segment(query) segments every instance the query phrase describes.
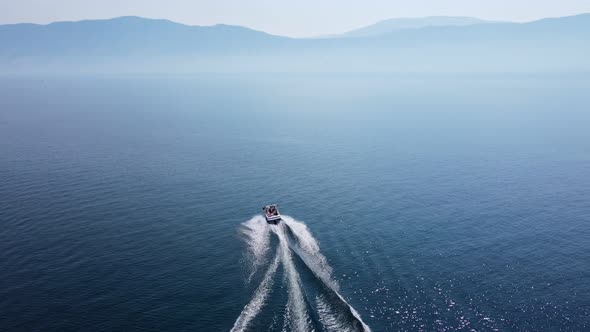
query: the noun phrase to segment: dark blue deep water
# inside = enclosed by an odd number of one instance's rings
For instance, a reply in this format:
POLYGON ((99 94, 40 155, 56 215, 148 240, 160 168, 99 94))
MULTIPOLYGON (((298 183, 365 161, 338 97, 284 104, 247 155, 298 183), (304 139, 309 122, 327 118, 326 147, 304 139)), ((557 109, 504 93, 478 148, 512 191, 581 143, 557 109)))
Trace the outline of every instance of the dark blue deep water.
POLYGON ((452 77, 353 75, 244 75, 0 78, 0 331, 230 331, 240 315, 251 314, 246 329, 263 331, 302 328, 319 331, 363 328, 343 301, 347 301, 373 331, 447 331, 451 330, 580 331, 590 330, 590 77, 540 76, 452 77), (256 217, 262 205, 277 202, 290 222, 270 227, 256 217), (319 243, 320 249, 306 261, 303 250, 319 243), (329 274, 323 280, 314 269, 314 261, 329 274), (264 300, 245 307, 259 292, 264 300), (296 230, 306 231, 306 237, 297 237, 296 230))

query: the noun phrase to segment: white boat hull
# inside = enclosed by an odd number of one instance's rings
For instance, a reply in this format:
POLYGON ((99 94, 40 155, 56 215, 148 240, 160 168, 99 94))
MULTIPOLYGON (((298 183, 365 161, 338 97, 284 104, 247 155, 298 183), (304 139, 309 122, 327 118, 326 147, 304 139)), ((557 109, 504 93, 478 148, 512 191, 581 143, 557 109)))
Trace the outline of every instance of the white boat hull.
POLYGON ((271 204, 273 205, 268 205, 262 208, 263 209, 265 218, 268 223, 276 223, 281 220, 281 216, 278 210, 278 206, 275 204, 271 204))
POLYGON ((280 215, 277 215, 273 216, 265 216, 266 221, 270 223, 275 223, 281 220, 281 216, 280 215))

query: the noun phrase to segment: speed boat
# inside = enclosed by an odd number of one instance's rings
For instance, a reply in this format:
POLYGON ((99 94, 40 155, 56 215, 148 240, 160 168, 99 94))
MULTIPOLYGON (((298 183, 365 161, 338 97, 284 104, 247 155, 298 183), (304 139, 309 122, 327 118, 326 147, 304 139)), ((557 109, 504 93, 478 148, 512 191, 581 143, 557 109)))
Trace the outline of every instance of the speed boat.
POLYGON ((267 222, 276 224, 277 223, 281 220, 281 216, 278 209, 278 205, 274 204, 269 205, 265 206, 261 209, 264 211, 264 215, 267 222))

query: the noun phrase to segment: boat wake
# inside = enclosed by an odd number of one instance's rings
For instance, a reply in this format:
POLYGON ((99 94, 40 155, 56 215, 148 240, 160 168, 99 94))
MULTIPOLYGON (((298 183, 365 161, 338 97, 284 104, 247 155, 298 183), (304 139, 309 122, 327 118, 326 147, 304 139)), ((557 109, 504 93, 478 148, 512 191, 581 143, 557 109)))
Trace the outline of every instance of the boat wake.
POLYGON ((266 226, 267 224, 263 217, 255 217, 242 224, 241 233, 246 237, 248 246, 248 252, 247 257, 249 270, 247 281, 249 283, 256 272, 265 263, 270 247, 270 228, 266 226))
POLYGON ((262 281, 256 290, 252 299, 244 308, 235 323, 231 331, 244 331, 253 318, 254 318, 263 307, 271 289, 273 284, 273 278, 277 269, 279 261, 277 254, 267 271, 262 281))
MULTIPOLYGON (((287 289, 286 301, 282 307, 283 331, 370 331, 369 327, 363 322, 359 314, 339 293, 339 286, 332 276, 332 269, 324 255, 322 254, 318 243, 305 224, 290 217, 283 215, 283 221, 275 225, 268 225, 262 216, 256 216, 242 224, 241 231, 248 245, 247 259, 249 272, 247 279, 249 283, 264 264, 268 266, 250 301, 242 310, 231 331, 245 331, 251 326, 270 300, 280 302, 280 290, 287 289), (277 243, 275 257, 268 261, 273 235, 277 243), (282 284, 275 287, 276 276, 278 270, 282 272, 282 284)), ((273 327, 277 319, 276 315, 273 319, 273 327)))

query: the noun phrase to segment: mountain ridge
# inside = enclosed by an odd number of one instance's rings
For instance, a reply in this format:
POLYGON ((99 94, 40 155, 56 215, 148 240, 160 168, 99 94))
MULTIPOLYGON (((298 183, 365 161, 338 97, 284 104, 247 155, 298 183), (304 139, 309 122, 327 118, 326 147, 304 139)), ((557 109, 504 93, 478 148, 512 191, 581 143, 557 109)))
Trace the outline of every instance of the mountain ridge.
POLYGON ((0 25, 0 69, 15 71, 19 68, 63 68, 67 70, 72 63, 80 63, 79 68, 104 68, 116 62, 118 68, 144 70, 175 67, 179 70, 249 70, 308 70, 348 70, 358 68, 375 71, 396 69, 405 70, 448 70, 478 68, 489 70, 507 70, 521 67, 542 70, 557 68, 590 68, 590 25, 590 13, 558 18, 549 18, 523 23, 500 23, 457 26, 432 26, 413 29, 404 29, 374 36, 342 38, 292 38, 274 35, 244 27, 220 24, 211 26, 191 26, 162 19, 147 19, 132 16, 103 20, 87 20, 75 22, 56 22, 45 25, 25 24, 0 25))
POLYGON ((512 23, 510 22, 494 21, 481 19, 473 17, 461 16, 428 16, 426 17, 404 18, 393 18, 382 20, 372 24, 344 32, 344 33, 333 35, 335 37, 341 37, 345 38, 356 37, 368 37, 381 35, 396 31, 410 29, 418 29, 428 27, 453 26, 461 26, 481 24, 512 23))

